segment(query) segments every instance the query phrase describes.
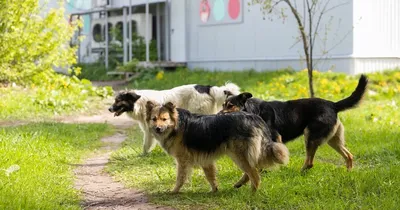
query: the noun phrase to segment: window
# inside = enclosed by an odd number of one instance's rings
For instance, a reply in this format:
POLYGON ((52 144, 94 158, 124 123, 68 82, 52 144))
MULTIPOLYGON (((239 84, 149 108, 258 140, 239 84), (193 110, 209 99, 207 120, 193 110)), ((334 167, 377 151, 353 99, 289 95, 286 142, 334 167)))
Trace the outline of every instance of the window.
POLYGON ((104 36, 103 38, 101 26, 100 24, 95 24, 95 27, 94 25, 92 33, 93 35, 93 40, 96 42, 100 42, 104 41, 104 36))
POLYGON ((115 37, 116 35, 115 39, 121 42, 124 40, 122 40, 123 34, 122 36, 123 32, 123 23, 120 21, 119 23, 118 21, 115 27, 115 37))
MULTIPOLYGON (((112 39, 112 27, 113 27, 112 23, 108 23, 108 41, 109 43, 112 39)), ((103 30, 103 37, 104 35, 103 42, 105 39, 105 28, 106 28, 104 25, 102 32, 103 30)))

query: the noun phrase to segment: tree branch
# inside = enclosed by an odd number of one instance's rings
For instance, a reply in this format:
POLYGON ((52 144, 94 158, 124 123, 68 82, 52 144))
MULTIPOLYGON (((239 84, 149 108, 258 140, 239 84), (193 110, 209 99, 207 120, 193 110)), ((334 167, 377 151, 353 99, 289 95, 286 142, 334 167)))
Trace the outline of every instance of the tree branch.
MULTIPOLYGON (((284 0, 287 4, 291 10, 291 11, 295 18, 298 24, 299 28, 299 29, 303 43, 303 47, 306 59, 307 66, 308 70, 309 82, 310 93, 310 97, 314 97, 313 83, 312 80, 312 66, 310 58, 309 49, 309 44, 307 41, 307 36, 305 32, 304 24, 301 22, 301 18, 297 11, 289 0, 284 0)), ((309 27, 312 27, 312 25, 310 24, 311 26, 309 27)))
POLYGON ((326 13, 334 9, 345 5, 350 3, 350 1, 347 1, 347 2, 336 5, 330 8, 325 10, 325 14, 326 13))
POLYGON ((314 47, 315 39, 317 32, 318 34, 318 29, 323 16, 323 14, 325 14, 326 9, 330 1, 331 0, 327 0, 327 1, 322 10, 318 18, 316 27, 315 28, 313 35, 312 33, 313 39, 311 46, 312 50, 314 47))
POLYGON ((272 13, 272 12, 278 4, 284 1, 285 0, 279 0, 272 5, 271 6, 270 11, 269 9, 268 13, 272 13))

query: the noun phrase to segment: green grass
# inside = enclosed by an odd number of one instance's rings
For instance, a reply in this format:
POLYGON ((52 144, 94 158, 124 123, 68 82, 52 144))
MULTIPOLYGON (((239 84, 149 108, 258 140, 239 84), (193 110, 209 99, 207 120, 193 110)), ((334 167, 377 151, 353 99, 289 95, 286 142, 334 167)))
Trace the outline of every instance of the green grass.
POLYGON ((111 129, 105 124, 80 124, 38 123, 23 126, 0 128, 0 209, 80 209, 79 203, 81 198, 78 191, 73 188, 74 175, 72 171, 74 167, 70 164, 76 164, 82 156, 89 151, 99 146, 99 138, 110 133, 111 129))
MULTIPOLYGON (((119 76, 111 75, 107 75, 107 70, 104 63, 95 63, 89 64, 81 63, 76 65, 76 67, 80 67, 81 68, 81 72, 78 76, 78 78, 83 79, 87 79, 93 81, 106 81, 120 79, 122 78, 119 76)), ((114 71, 112 69, 116 68, 114 67, 110 67, 110 71, 114 71)))
MULTIPOLYGON (((19 87, 15 88, 10 87, 4 88, 0 88, 0 93, 1 97, 0 104, 0 121, 18 121, 22 120, 26 121, 39 120, 44 120, 55 116, 68 115, 74 113, 83 112, 87 114, 95 110, 99 110, 101 104, 102 98, 98 97, 89 97, 85 98, 73 97, 64 98, 57 102, 53 102, 51 95, 51 91, 46 92, 48 98, 42 101, 36 91, 32 90, 33 89, 19 87), (74 105, 68 105, 70 99, 74 105), (45 103, 41 103, 45 100, 45 103)), ((71 95, 74 93, 68 93, 71 95)))
MULTIPOLYGON (((322 146, 316 153, 315 167, 305 174, 300 172, 305 156, 304 141, 302 137, 287 144, 292 156, 288 166, 262 174, 262 183, 257 194, 251 194, 249 185, 234 190, 233 185, 240 177, 240 172, 230 159, 224 157, 218 161, 218 179, 220 192, 213 194, 209 192, 209 186, 202 171, 198 168, 194 171, 191 181, 185 184, 181 194, 173 195, 166 192, 174 187, 176 173, 174 161, 158 147, 149 156, 141 157, 142 133, 138 128, 129 132, 129 139, 121 149, 112 155, 112 161, 107 170, 124 183, 129 186, 146 190, 153 203, 168 205, 183 209, 398 209, 400 189, 400 148, 398 140, 400 139, 400 113, 398 109, 400 86, 400 72, 396 70, 379 74, 370 74, 370 90, 376 92, 367 97, 360 107, 339 114, 345 127, 346 145, 355 157, 355 167, 352 172, 347 172, 343 159, 327 145, 322 146)), ((289 71, 260 73, 252 72, 212 72, 180 70, 172 73, 165 73, 161 79, 132 84, 130 87, 162 89, 189 83, 212 84, 222 84, 228 79, 240 85, 243 90, 253 92, 256 97, 289 99, 307 96, 303 88, 307 86, 305 72, 294 73, 289 71)), ((345 97, 351 93, 357 83, 358 76, 349 76, 333 73, 316 73, 316 90, 318 96, 333 100, 345 97)))
POLYGON ((217 85, 222 85, 228 80, 232 81, 236 83, 244 90, 249 90, 255 84, 262 79, 265 82, 271 81, 274 78, 279 76, 283 73, 291 73, 291 70, 284 70, 268 72, 244 71, 225 71, 211 72, 203 70, 196 70, 192 71, 187 69, 177 69, 176 71, 170 72, 164 72, 162 78, 152 78, 147 80, 133 81, 128 87, 142 89, 140 88, 159 89, 168 89, 184 84, 201 84, 206 85, 210 84, 217 85))

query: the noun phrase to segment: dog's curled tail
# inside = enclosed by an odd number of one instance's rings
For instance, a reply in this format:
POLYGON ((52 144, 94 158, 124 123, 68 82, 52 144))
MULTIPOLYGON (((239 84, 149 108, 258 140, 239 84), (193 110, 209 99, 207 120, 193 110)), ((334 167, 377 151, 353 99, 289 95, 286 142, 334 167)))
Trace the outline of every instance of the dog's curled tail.
POLYGON ((274 162, 279 164, 286 165, 289 161, 289 151, 287 147, 282 143, 273 142, 272 145, 272 153, 274 161, 274 162))
POLYGON ((226 85, 220 86, 212 86, 210 90, 210 95, 214 98, 217 103, 222 103, 226 100, 227 96, 232 95, 236 95, 240 94, 240 87, 233 83, 229 82, 228 82, 224 84, 226 85))
POLYGON ((368 79, 365 75, 361 75, 357 86, 354 92, 348 97, 335 103, 334 104, 335 108, 337 112, 343 111, 348 109, 356 107, 362 99, 366 91, 368 83, 368 79))

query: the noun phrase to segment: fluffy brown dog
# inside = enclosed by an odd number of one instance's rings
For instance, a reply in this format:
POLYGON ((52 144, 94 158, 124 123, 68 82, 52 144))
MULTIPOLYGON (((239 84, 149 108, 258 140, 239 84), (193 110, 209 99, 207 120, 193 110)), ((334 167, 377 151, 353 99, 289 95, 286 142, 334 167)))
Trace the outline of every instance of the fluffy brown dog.
POLYGON ((266 124, 259 116, 242 112, 223 115, 207 115, 193 114, 186 110, 177 108, 170 102, 162 106, 148 100, 146 108, 147 112, 147 121, 149 125, 150 131, 156 138, 161 146, 167 153, 175 158, 177 165, 177 174, 176 185, 172 192, 176 193, 180 190, 187 178, 193 166, 200 165, 204 171, 207 179, 211 186, 213 192, 217 191, 216 170, 215 162, 217 158, 225 154, 229 156, 245 174, 240 181, 235 184, 237 188, 243 185, 250 179, 252 186, 252 190, 256 191, 260 182, 259 169, 277 164, 286 164, 289 159, 289 154, 288 150, 284 144, 273 142, 270 137, 270 132, 266 124))

